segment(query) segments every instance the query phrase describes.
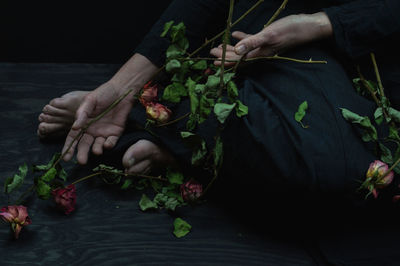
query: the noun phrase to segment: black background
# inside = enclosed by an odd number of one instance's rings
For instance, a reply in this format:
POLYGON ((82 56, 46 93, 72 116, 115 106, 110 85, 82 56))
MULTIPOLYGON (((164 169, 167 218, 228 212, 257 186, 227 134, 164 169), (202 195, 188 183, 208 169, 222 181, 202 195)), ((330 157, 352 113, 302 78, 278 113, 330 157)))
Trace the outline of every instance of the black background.
POLYGON ((170 2, 169 0, 147 0, 145 1, 57 1, 48 2, 32 1, 1 1, 0 8, 0 62, 78 62, 101 63, 123 63, 133 54, 133 50, 170 2))

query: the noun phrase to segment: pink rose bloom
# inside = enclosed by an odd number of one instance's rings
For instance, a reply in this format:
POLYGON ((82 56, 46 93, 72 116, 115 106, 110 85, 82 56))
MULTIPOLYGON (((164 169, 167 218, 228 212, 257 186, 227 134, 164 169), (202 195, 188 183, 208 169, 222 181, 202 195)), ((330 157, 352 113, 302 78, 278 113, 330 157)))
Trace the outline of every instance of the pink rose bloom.
POLYGON ((152 102, 156 102, 157 100, 158 89, 157 85, 149 86, 151 85, 151 81, 148 82, 148 83, 144 85, 142 93, 140 97, 139 96, 139 100, 143 106, 145 106, 150 103, 152 102))
POLYGON ((374 179, 375 188, 383 188, 387 186, 393 181, 394 175, 393 170, 384 177, 383 176, 388 170, 389 168, 387 164, 382 162, 378 160, 375 160, 374 162, 370 164, 369 168, 366 175, 367 178, 374 179))
POLYGON ((146 112, 149 118, 150 118, 160 123, 165 123, 170 119, 171 115, 172 112, 165 106, 161 104, 157 103, 148 103, 146 106, 146 112))
POLYGON ((11 206, 3 207, 0 211, 0 217, 6 222, 10 223, 16 239, 18 239, 19 235, 20 232, 23 227, 32 223, 31 220, 28 215, 27 208, 24 206, 16 206, 15 205, 11 206))
POLYGON ((184 201, 189 202, 193 202, 197 200, 202 194, 203 191, 202 184, 201 184, 194 180, 189 180, 189 181, 185 183, 180 186, 181 195, 184 201))
POLYGON ((382 189, 386 187, 390 184, 392 183, 394 176, 394 172, 392 171, 385 176, 384 175, 388 170, 389 168, 387 164, 378 160, 375 160, 375 161, 371 163, 367 172, 366 177, 367 178, 365 182, 368 184, 368 187, 371 193, 373 194, 374 198, 377 198, 379 193, 378 189, 382 189))
POLYGON ((52 194, 56 203, 59 208, 63 210, 65 214, 69 214, 70 213, 75 209, 76 199, 76 189, 74 184, 72 184, 64 188, 58 188, 52 191, 52 194))

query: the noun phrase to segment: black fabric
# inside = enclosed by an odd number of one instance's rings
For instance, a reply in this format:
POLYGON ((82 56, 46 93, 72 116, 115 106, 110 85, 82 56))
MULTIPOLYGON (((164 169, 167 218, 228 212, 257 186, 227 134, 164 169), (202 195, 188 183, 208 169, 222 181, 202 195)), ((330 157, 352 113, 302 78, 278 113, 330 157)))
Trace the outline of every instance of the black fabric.
MULTIPOLYGON (((328 199, 335 198, 346 199, 356 205, 365 202, 361 194, 356 193, 360 180, 364 179, 370 162, 374 161, 373 149, 361 141, 359 133, 343 119, 340 108, 345 108, 362 115, 373 115, 374 103, 358 95, 353 88, 350 74, 345 70, 352 67, 353 61, 345 62, 342 57, 338 57, 328 40, 305 45, 285 53, 285 56, 304 59, 326 60, 328 64, 301 64, 289 62, 260 62, 241 70, 237 76, 240 80, 240 100, 249 107, 249 114, 242 119, 233 119, 228 122, 224 132, 225 150, 224 166, 222 170, 223 176, 228 182, 234 178, 251 186, 256 184, 274 187, 277 196, 283 198, 290 196, 305 198, 311 195, 328 199), (300 103, 306 100, 309 106, 304 123, 310 126, 305 130, 293 117, 300 103)), ((361 19, 370 16, 373 9, 378 7, 386 8, 386 1, 374 0, 367 3, 356 1, 348 1, 339 6, 329 6, 338 2, 301 1, 290 3, 280 16, 286 16, 292 14, 317 12, 326 7, 334 26, 336 41, 341 49, 345 47, 352 56, 358 56, 366 53, 367 49, 373 49, 372 36, 376 36, 381 42, 386 41, 383 37, 393 35, 397 29, 397 20, 391 16, 387 16, 379 9, 372 22, 361 23, 361 19), (348 12, 353 12, 351 17, 358 17, 352 21, 348 12), (373 32, 369 35, 366 31, 368 27, 373 32), (350 34, 359 33, 353 39, 350 34), (361 42, 365 47, 358 47, 361 42)), ((227 1, 188 1, 178 0, 173 2, 138 48, 137 51, 160 65, 168 42, 159 36, 165 22, 172 20, 185 22, 189 33, 189 40, 197 44, 199 39, 203 41, 210 28, 214 29, 225 22, 227 1)), ((233 30, 241 30, 248 33, 257 33, 279 6, 281 1, 266 1, 248 17, 236 25, 233 30)), ((234 14, 235 20, 257 1, 237 1, 234 14)), ((166 137, 163 142, 170 146, 170 151, 187 160, 189 156, 180 156, 174 147, 179 147, 179 142, 166 137)), ((205 135, 215 135, 215 125, 210 125, 205 135)), ((397 89, 398 96, 398 87, 392 86, 389 93, 397 89)))

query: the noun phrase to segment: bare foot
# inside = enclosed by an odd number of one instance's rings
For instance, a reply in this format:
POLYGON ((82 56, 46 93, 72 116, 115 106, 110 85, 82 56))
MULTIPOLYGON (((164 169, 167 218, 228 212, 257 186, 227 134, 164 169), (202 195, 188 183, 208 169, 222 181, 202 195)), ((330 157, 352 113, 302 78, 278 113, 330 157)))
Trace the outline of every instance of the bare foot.
POLYGON ((39 115, 38 119, 40 123, 38 127, 37 134, 40 138, 58 137, 65 136, 70 129, 75 118, 75 113, 83 99, 90 91, 72 91, 58 98, 51 100, 49 104, 44 107, 41 114, 39 115))
POLYGON ((145 140, 140 140, 128 148, 123 157, 122 162, 126 172, 132 174, 145 174, 157 169, 158 168, 164 166, 172 165, 176 164, 175 160, 169 152, 159 147, 152 142, 145 140))

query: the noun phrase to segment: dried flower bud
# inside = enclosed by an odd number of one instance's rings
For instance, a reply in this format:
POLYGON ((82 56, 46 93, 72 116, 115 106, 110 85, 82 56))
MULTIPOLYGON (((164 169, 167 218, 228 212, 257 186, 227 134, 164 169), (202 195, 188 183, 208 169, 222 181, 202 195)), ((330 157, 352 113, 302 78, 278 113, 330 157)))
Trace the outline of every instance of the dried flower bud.
POLYGON ((385 176, 384 175, 388 170, 389 168, 387 164, 382 162, 378 160, 375 160, 374 162, 370 164, 369 168, 366 175, 367 179, 371 179, 373 182, 375 186, 373 187, 380 189, 381 189, 389 185, 393 180, 394 175, 393 171, 392 171, 385 176))

